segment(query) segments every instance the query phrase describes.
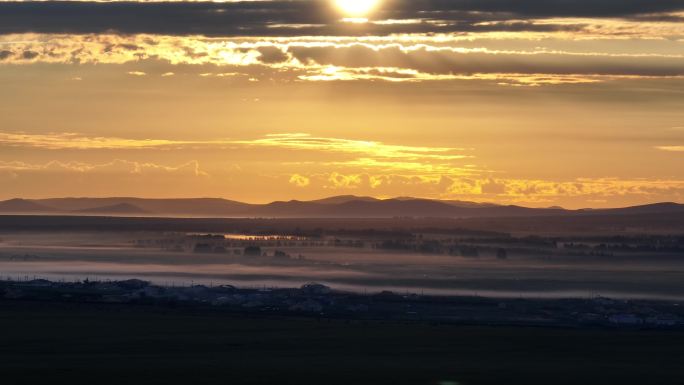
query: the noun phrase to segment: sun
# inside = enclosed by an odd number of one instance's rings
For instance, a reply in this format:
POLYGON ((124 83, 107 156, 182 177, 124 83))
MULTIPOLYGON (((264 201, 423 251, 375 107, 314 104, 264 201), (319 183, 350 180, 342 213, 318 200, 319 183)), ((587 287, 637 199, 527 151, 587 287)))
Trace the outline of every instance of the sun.
POLYGON ((377 7, 381 0, 334 0, 336 7, 347 16, 352 17, 363 17, 369 14, 373 9, 377 7))

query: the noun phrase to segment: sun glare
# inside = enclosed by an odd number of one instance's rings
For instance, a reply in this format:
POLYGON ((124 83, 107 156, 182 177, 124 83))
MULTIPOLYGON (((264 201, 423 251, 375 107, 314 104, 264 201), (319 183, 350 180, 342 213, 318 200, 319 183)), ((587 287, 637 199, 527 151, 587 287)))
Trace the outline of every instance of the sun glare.
POLYGON ((347 16, 356 18, 365 16, 369 14, 373 9, 377 7, 381 0, 335 0, 335 4, 338 9, 347 16))

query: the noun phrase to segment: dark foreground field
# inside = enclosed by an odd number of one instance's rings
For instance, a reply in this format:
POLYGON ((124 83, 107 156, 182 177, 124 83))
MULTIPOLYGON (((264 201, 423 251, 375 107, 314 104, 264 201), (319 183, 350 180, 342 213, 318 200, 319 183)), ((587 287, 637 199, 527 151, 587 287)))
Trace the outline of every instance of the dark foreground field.
POLYGON ((684 332, 673 332, 488 327, 384 323, 378 322, 355 323, 310 319, 245 318, 205 311, 180 310, 116 305, 70 304, 0 301, 0 377, 3 384, 50 384, 73 383, 108 384, 474 384, 682 384, 684 332))

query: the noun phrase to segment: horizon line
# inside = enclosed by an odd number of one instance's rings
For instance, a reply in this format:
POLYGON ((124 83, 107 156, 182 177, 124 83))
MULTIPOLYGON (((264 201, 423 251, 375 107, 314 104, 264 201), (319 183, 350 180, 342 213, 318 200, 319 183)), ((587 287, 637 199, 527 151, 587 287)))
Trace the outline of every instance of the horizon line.
POLYGON ((0 203, 16 200, 27 201, 32 201, 80 199, 84 200, 89 199, 95 200, 116 199, 159 200, 219 200, 257 206, 260 205, 267 205, 275 203, 288 203, 292 202, 313 203, 323 200, 348 197, 350 201, 357 201, 365 199, 372 199, 378 201, 405 201, 416 200, 438 202, 460 202, 465 204, 488 205, 492 205, 502 207, 511 207, 511 206, 534 209, 552 209, 568 211, 597 210, 606 210, 667 204, 684 205, 684 202, 670 201, 653 201, 646 203, 597 208, 591 207, 569 208, 556 204, 551 203, 547 206, 542 206, 528 205, 528 203, 499 203, 491 201, 483 201, 433 198, 410 196, 399 196, 389 197, 362 195, 345 194, 339 195, 331 195, 318 198, 306 199, 279 199, 266 201, 254 202, 245 201, 223 197, 211 196, 185 197, 155 197, 133 196, 73 196, 30 198, 16 196, 8 198, 0 198, 0 203))

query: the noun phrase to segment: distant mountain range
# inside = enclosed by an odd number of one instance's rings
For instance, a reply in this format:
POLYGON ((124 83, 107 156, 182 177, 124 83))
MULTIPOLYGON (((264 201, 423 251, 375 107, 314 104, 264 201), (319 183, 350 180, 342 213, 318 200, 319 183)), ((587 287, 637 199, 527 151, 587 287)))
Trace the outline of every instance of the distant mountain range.
POLYGON ((614 209, 601 209, 567 210, 559 207, 547 208, 529 208, 520 206, 491 204, 449 200, 434 200, 405 197, 383 199, 345 195, 310 201, 278 201, 266 204, 252 204, 216 198, 178 199, 108 198, 61 198, 29 200, 25 199, 13 199, 0 202, 0 214, 30 214, 132 216, 178 216, 201 217, 268 217, 291 218, 371 218, 416 217, 479 218, 550 216, 596 215, 601 214, 617 215, 681 213, 684 215, 684 205, 675 203, 662 203, 614 209))

